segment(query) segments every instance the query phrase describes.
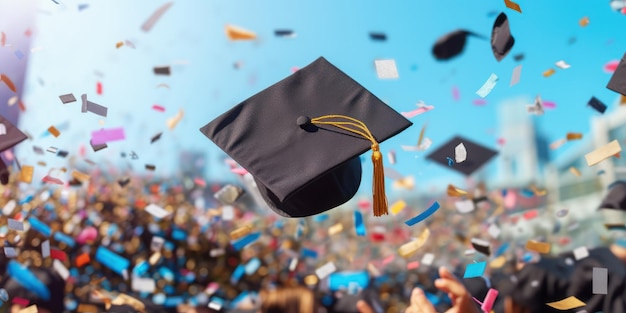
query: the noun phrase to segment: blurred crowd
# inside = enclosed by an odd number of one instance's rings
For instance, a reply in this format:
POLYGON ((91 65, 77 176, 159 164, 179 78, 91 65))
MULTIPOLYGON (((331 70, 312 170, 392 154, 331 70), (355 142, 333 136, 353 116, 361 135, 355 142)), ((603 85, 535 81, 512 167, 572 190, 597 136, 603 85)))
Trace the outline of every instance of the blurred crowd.
MULTIPOLYGON (((363 199, 327 213, 301 219, 287 219, 261 208, 244 189, 236 184, 216 184, 182 176, 164 180, 125 173, 112 174, 104 170, 90 170, 90 178, 82 183, 70 180, 64 185, 34 182, 30 184, 20 183, 15 172, 7 186, 0 186, 0 235, 3 248, 0 252, 0 290, 1 312, 15 312, 33 305, 41 312, 256 312, 263 306, 275 301, 285 308, 292 297, 300 306, 308 293, 317 307, 316 312, 411 312, 411 306, 421 294, 441 312, 459 302, 455 295, 434 282, 443 276, 440 267, 450 269, 450 281, 457 281, 467 292, 463 297, 474 296, 469 303, 477 310, 491 288, 501 292, 493 308, 504 313, 506 291, 529 287, 515 285, 514 274, 525 264, 539 264, 549 256, 526 251, 522 239, 495 235, 487 229, 497 221, 501 228, 513 227, 513 214, 502 207, 503 193, 487 191, 483 185, 472 186, 461 198, 469 198, 477 206, 473 212, 461 215, 454 206, 459 194, 408 204, 404 210, 385 217, 373 218, 368 202, 363 199), (424 222, 410 227, 402 222, 422 211, 433 201, 439 201, 442 207, 424 222), (488 265, 482 277, 462 279, 466 265, 486 261, 488 265), (398 248, 421 237, 426 241, 407 255, 400 255, 398 248), (364 218, 365 235, 357 235, 354 212, 360 212, 364 218), (488 252, 470 243, 476 237, 486 242, 488 252), (414 287, 425 292, 415 294, 414 287)), ((267 312, 310 312, 292 307, 284 311, 263 309, 267 312)), ((532 279, 527 284, 542 284, 541 279, 532 279)), ((547 217, 540 212, 539 218, 557 218, 552 214, 547 217)), ((549 312, 544 303, 539 310, 549 312)))

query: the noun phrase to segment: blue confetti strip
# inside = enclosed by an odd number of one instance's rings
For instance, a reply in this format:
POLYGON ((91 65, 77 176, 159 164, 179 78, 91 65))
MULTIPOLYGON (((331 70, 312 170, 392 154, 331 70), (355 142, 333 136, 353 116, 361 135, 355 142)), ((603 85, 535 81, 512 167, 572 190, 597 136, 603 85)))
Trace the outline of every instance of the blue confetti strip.
POLYGON ((175 307, 184 303, 184 298, 181 296, 177 296, 175 297, 168 297, 163 304, 163 306, 168 307, 175 307))
POLYGON ((12 278, 26 289, 36 294, 40 298, 45 301, 49 301, 51 296, 50 291, 43 282, 36 277, 27 267, 21 265, 17 262, 13 260, 10 260, 7 269, 8 276, 12 278))
POLYGON ((237 283, 245 273, 245 267, 241 264, 235 268, 235 269, 232 274, 231 277, 230 281, 233 285, 237 283))
POLYGON ((232 242, 231 243, 234 249, 238 251, 245 247, 246 246, 256 241, 260 238, 261 234, 260 232, 257 232, 249 234, 248 235, 236 241, 232 242))
POLYGON ((19 205, 23 205, 32 201, 33 199, 33 195, 29 195, 23 199, 19 201, 19 205))
POLYGON ((505 243, 499 247, 495 254, 495 257, 497 257, 503 254, 507 251, 509 247, 509 243, 505 243))
POLYGON ((60 232, 55 232, 54 237, 55 240, 65 243, 67 245, 72 248, 75 246, 75 240, 71 237, 60 232))
POLYGON ((46 237, 50 237, 52 233, 52 231, 50 227, 36 218, 34 217, 29 217, 28 220, 32 229, 33 229, 40 233, 46 237))
POLYGON ((467 265, 463 278, 467 278, 480 277, 482 276, 486 268, 487 264, 486 262, 481 262, 477 263, 472 263, 467 265))
POLYGON ((251 275, 255 273, 261 265, 261 262, 257 257, 253 258, 246 264, 245 268, 245 272, 247 275, 251 275))
POLYGON ((329 219, 329 215, 327 214, 319 214, 313 217, 314 222, 318 222, 317 223, 325 221, 329 219))
POLYGON ((446 157, 448 161, 448 166, 451 167, 453 166, 454 162, 452 158, 450 157, 446 157))
POLYGON ((305 248, 303 248, 302 247, 301 252, 302 257, 309 257, 315 259, 318 257, 318 253, 316 251, 305 248))
POLYGON ((405 220, 405 225, 412 226, 424 220, 433 214, 440 208, 440 205, 436 200, 427 210, 412 218, 406 221, 405 220))
POLYGON ((366 230, 365 226, 363 222, 363 218, 362 213, 358 211, 354 211, 354 218, 355 228, 357 236, 365 236, 366 234, 366 230))
POLYGON ((529 189, 523 189, 521 192, 522 196, 526 197, 527 198, 531 198, 535 196, 533 195, 535 195, 533 191, 529 189))
POLYGON ((96 252, 95 259, 99 262, 113 271, 118 274, 124 276, 124 271, 129 267, 130 263, 128 260, 103 247, 99 247, 96 252))
POLYGON ((348 288, 353 285, 356 285, 362 289, 364 289, 368 286, 369 282, 369 276, 367 271, 360 271, 356 272, 337 272, 330 274, 328 282, 330 290, 335 291, 348 288))

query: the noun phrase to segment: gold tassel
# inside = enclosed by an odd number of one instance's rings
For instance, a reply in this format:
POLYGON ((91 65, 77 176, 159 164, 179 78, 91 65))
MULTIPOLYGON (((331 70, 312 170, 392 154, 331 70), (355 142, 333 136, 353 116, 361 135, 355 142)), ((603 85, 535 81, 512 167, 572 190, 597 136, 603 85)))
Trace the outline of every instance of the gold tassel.
POLYGON ((388 205, 385 190, 385 182, 383 162, 383 158, 377 143, 372 146, 373 155, 372 153, 373 171, 373 210, 376 217, 388 214, 388 205))

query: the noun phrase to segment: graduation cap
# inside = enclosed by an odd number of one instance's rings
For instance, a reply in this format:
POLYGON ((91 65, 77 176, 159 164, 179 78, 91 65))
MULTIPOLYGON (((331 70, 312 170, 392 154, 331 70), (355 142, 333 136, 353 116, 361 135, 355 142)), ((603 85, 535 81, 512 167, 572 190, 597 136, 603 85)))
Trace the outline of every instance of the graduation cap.
POLYGON ((493 53, 495 57, 498 62, 502 60, 509 52, 512 48, 514 44, 515 40, 511 34, 508 19, 505 13, 500 13, 496 20, 492 29, 491 42, 493 53))
POLYGON ((317 214, 341 205, 351 199, 359 188, 361 177, 361 162, 359 156, 369 150, 373 150, 374 174, 374 215, 379 216, 387 213, 387 203, 384 191, 384 175, 382 157, 378 144, 409 127, 413 124, 321 56, 315 61, 284 79, 244 101, 201 128, 201 132, 211 140, 252 175, 262 196, 269 207, 279 214, 288 217, 303 217, 317 214))
POLYGON ((624 54, 612 76, 607 86, 608 89, 626 96, 626 54, 624 54))
POLYGON ((16 127, 7 119, 4 116, 0 115, 0 152, 10 149, 28 138, 27 136, 16 127))
POLYGON ((460 136, 456 136, 427 156, 427 159, 434 161, 439 164, 448 167, 453 170, 457 171, 466 175, 470 175, 481 167, 496 155, 497 155, 497 151, 491 149, 460 136), (465 147, 467 154, 466 160, 460 163, 454 163, 455 153, 455 148, 462 143, 465 147))
POLYGON ((608 186, 609 191, 603 199, 598 209, 610 209, 615 210, 626 211, 626 181, 617 181, 608 186))
POLYGON ((472 35, 474 36, 483 37, 466 30, 456 30, 445 35, 439 38, 436 42, 433 47, 432 52, 434 56, 437 60, 448 60, 459 55, 463 52, 468 36, 472 35))

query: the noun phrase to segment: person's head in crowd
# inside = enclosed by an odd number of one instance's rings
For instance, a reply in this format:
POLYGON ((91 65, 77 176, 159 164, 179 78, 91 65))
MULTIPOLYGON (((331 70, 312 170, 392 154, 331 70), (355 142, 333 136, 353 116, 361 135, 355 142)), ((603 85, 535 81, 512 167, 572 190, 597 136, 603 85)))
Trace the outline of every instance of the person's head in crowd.
POLYGON ((313 313, 317 312, 317 302, 312 291, 304 287, 283 287, 270 290, 262 290, 259 294, 261 305, 260 313, 289 313, 293 312, 306 313, 313 313))

